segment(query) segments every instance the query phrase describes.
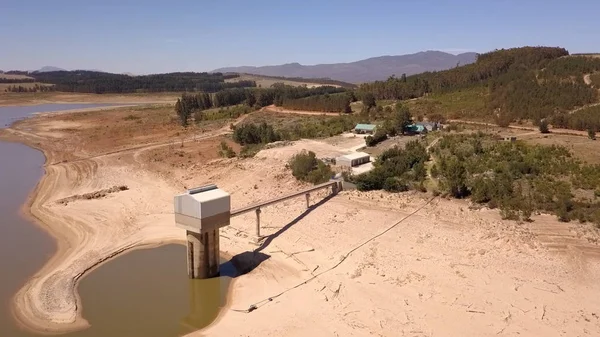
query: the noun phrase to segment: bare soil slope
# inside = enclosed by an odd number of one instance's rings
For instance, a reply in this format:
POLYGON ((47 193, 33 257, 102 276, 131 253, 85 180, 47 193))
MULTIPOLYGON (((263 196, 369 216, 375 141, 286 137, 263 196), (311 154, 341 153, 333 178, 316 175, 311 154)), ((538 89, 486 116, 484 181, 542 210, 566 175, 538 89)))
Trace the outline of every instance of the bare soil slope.
MULTIPOLYGON (((503 336, 571 336, 600 334, 600 283, 598 235, 587 225, 558 223, 553 217, 537 215, 533 222, 521 224, 501 220, 496 210, 472 210, 465 201, 449 201, 420 194, 359 193, 346 191, 326 201, 327 191, 311 195, 312 208, 305 209, 304 200, 290 200, 263 209, 261 233, 268 236, 260 248, 250 243, 255 227, 253 213, 232 219, 232 224, 221 232, 221 249, 232 256, 265 254, 262 263, 234 283, 232 300, 221 318, 208 329, 191 335, 230 336, 503 336)), ((46 173, 33 198, 30 211, 60 242, 60 251, 16 296, 15 310, 22 323, 31 328, 61 331, 85 326, 75 287, 82 275, 111 256, 141 246, 181 240, 185 237, 173 224, 172 196, 186 188, 212 182, 231 193, 233 209, 304 188, 293 178, 285 165, 290 156, 305 148, 323 156, 352 147, 356 140, 330 142, 300 141, 266 150, 251 159, 219 159, 216 150, 221 140, 228 142, 226 125, 205 125, 206 130, 194 127, 184 135, 168 109, 137 110, 129 108, 90 114, 85 112, 42 116, 25 120, 0 134, 5 139, 19 140, 43 149, 47 157, 46 173), (124 185, 129 189, 92 199, 66 198, 124 185)))

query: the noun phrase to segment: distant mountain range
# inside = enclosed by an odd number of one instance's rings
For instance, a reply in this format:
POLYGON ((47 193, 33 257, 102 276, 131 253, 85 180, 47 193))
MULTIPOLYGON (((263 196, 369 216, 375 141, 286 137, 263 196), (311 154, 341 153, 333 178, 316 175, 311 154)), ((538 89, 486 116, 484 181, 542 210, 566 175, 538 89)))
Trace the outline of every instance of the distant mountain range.
POLYGON ((251 66, 231 67, 216 69, 212 72, 225 72, 243 73, 267 76, 295 77, 308 78, 328 78, 345 82, 356 83, 384 80, 392 75, 401 76, 404 72, 407 76, 428 71, 446 70, 459 65, 474 63, 477 58, 477 53, 472 52, 455 55, 439 51, 426 51, 412 54, 393 56, 383 56, 371 58, 349 63, 344 63, 309 65, 302 65, 297 63, 269 66, 255 67, 251 66))
POLYGON ((45 66, 37 70, 31 71, 34 72, 44 72, 61 71, 65 71, 65 69, 60 68, 52 66, 45 66))
MULTIPOLYGON (((37 70, 29 71, 32 72, 44 72, 63 71, 68 71, 65 69, 53 66, 45 66, 37 70)), ((98 72, 102 72, 101 70, 95 69, 82 69, 84 70, 98 72)))

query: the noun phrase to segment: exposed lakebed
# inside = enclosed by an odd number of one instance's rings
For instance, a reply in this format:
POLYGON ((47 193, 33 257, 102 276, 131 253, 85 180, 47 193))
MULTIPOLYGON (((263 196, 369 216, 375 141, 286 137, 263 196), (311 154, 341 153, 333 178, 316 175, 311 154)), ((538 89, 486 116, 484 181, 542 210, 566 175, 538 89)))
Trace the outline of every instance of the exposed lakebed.
MULTIPOLYGON (((63 335, 66 336, 98 337, 103 336, 178 336, 201 328, 211 323, 217 316, 224 303, 231 276, 207 280, 188 280, 186 273, 185 246, 171 244, 157 248, 137 250, 111 260, 92 271, 81 280, 78 290, 82 300, 83 316, 92 325, 88 329, 63 335)), ((22 285, 39 270, 52 256, 57 248, 53 238, 21 214, 21 208, 43 174, 44 157, 42 153, 23 144, 0 141, 0 240, 0 336, 21 337, 38 335, 19 328, 11 315, 12 298, 22 285)), ((0 127, 4 127, 19 119, 24 118, 34 113, 111 106, 107 104, 48 104, 39 106, 0 107, 0 127)), ((233 275, 235 269, 226 263, 223 270, 224 275, 233 275)))

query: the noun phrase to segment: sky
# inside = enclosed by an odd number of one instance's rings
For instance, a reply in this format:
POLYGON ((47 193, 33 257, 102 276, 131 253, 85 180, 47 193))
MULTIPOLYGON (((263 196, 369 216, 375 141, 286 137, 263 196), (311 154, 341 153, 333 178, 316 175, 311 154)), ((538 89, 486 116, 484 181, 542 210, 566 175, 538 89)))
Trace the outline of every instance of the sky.
POLYGON ((0 7, 0 70, 35 70, 47 65, 69 69, 96 69, 109 72, 142 74, 181 71, 209 71, 222 67, 248 65, 259 66, 297 62, 307 64, 350 62, 381 55, 398 55, 430 50, 440 50, 455 54, 470 51, 482 53, 496 49, 529 45, 560 46, 572 53, 600 52, 600 36, 597 23, 600 0, 411 0, 371 0, 367 1, 343 0, 255 0, 251 1, 215 0, 172 0, 166 1, 96 0, 34 0, 14 1, 2 0, 0 7))

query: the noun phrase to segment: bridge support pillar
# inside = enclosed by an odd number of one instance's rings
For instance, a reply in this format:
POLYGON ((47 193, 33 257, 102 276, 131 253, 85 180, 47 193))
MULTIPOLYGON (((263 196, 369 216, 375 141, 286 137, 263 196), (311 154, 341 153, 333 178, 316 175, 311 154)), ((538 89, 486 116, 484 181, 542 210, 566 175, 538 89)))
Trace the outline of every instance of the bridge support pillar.
POLYGON ((194 279, 203 279, 219 276, 219 267, 220 263, 219 258, 219 228, 202 233, 198 233, 190 231, 186 231, 187 243, 187 253, 188 277, 194 279))
POLYGON ((258 208, 255 210, 256 216, 256 237, 255 239, 256 243, 259 243, 262 238, 260 232, 260 216, 261 212, 260 208, 258 208))
POLYGON ((305 198, 306 196, 306 205, 307 209, 310 208, 310 193, 306 193, 305 198))

